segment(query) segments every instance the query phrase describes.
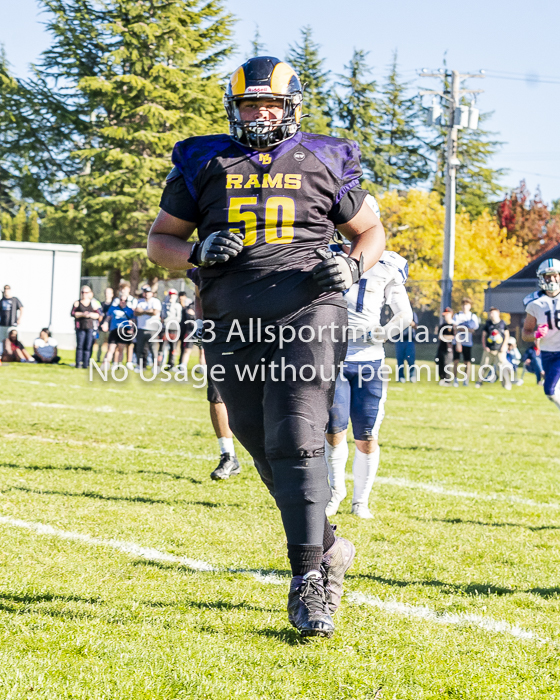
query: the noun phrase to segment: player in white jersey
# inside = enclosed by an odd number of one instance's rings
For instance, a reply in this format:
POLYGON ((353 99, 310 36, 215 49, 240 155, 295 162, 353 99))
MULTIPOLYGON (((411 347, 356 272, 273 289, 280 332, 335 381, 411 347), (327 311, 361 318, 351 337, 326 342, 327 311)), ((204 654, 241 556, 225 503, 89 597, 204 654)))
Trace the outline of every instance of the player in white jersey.
POLYGON ((527 342, 538 342, 541 352, 542 365, 545 373, 544 389, 545 395, 560 409, 560 261, 555 259, 547 259, 540 264, 537 273, 540 290, 525 297, 524 302, 527 314, 523 330, 523 340, 527 342))
POLYGON ((407 261, 397 253, 385 251, 377 264, 367 271, 345 294, 348 307, 349 328, 355 330, 355 340, 351 329, 348 338, 348 349, 342 372, 337 379, 334 402, 329 414, 325 446, 332 496, 326 510, 328 516, 336 513, 341 502, 346 496, 345 473, 349 450, 346 438, 349 418, 351 418, 356 447, 353 465, 354 483, 352 505, 352 513, 363 518, 371 518, 368 502, 379 463, 380 451, 377 439, 384 413, 384 406, 387 390, 387 373, 378 372, 384 361, 384 342, 389 338, 397 340, 412 321, 413 313, 404 284, 408 275, 407 261), (384 327, 380 325, 382 307, 389 304, 394 316, 384 327))

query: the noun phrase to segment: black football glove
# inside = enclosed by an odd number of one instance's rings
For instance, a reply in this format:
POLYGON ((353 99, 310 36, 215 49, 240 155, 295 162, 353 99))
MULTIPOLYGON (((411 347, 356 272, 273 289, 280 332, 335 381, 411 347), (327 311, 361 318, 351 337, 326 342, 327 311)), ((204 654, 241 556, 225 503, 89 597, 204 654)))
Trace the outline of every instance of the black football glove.
POLYGON ((337 254, 330 250, 321 248, 315 251, 317 256, 323 260, 313 269, 313 278, 320 288, 326 291, 344 291, 350 288, 354 283, 358 281, 363 273, 363 255, 359 256, 361 260, 357 261, 353 258, 337 254))
POLYGON ((189 260, 192 264, 202 267, 207 267, 219 263, 225 262, 239 254, 243 248, 243 241, 244 235, 239 232, 233 232, 229 230, 222 230, 210 234, 204 241, 196 243, 193 247, 189 260))

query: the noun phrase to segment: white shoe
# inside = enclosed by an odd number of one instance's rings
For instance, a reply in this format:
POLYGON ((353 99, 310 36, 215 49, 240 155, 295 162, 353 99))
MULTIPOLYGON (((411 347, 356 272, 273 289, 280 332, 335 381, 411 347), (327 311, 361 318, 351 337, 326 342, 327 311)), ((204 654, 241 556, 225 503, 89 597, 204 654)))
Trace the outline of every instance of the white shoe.
POLYGON ((480 389, 482 386, 482 384, 478 382, 475 384, 475 388, 480 389))
POLYGON ((325 513, 327 517, 334 516, 338 511, 340 504, 343 499, 338 497, 333 494, 330 501, 327 505, 325 513))
POLYGON ((459 384, 457 379, 456 378, 453 382, 453 387, 459 387, 459 384))
POLYGON ((127 362, 126 364, 126 368, 130 370, 134 370, 135 368, 135 366, 133 362, 127 362))
POLYGON ((517 384, 518 386, 522 386, 524 384, 524 380, 523 379, 519 379, 518 381, 517 379, 517 384))
POLYGON ((406 383, 406 379, 403 377, 402 376, 399 380, 400 383, 406 383))
POLYGON ((351 513, 356 516, 363 519, 373 519, 373 516, 370 511, 366 504, 353 504, 352 506, 351 513))

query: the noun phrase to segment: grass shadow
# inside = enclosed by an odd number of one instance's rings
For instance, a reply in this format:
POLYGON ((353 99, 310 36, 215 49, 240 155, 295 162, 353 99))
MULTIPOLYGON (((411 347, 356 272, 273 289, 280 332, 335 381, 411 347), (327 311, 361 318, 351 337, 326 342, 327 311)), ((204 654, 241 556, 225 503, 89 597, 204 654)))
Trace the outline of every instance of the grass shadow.
POLYGON ((522 592, 517 589, 506 588, 483 583, 454 584, 437 580, 412 580, 406 581, 383 577, 370 574, 346 574, 345 578, 358 580, 362 579, 366 579, 394 587, 402 588, 412 586, 432 587, 441 589, 443 592, 452 593, 460 593, 468 595, 510 595, 515 593, 522 592))
POLYGON ((52 470, 65 471, 85 471, 99 473, 115 473, 129 476, 137 474, 156 475, 160 475, 169 477, 175 480, 184 480, 196 485, 200 485, 204 482, 191 477, 162 470, 134 470, 128 471, 124 470, 112 469, 105 470, 101 469, 96 469, 89 466, 77 466, 29 465, 22 465, 4 462, 6 463, 0 463, 0 468, 22 469, 34 471, 48 471, 52 470))
POLYGON ((265 628, 260 630, 255 630, 249 633, 251 634, 276 640, 290 646, 299 646, 311 643, 316 640, 323 640, 324 638, 319 637, 315 638, 311 637, 304 638, 293 628, 286 628, 282 629, 272 628, 265 628))
POLYGON ((416 517, 415 519, 419 521, 430 522, 439 522, 451 524, 469 524, 487 527, 495 527, 499 528, 512 527, 516 527, 526 529, 535 532, 550 530, 560 530, 560 525, 549 525, 533 526, 520 523, 496 522, 488 522, 477 520, 472 520, 457 518, 442 519, 434 518, 429 519, 416 517))
POLYGON ((45 490, 33 489, 28 487, 16 486, 11 486, 6 490, 15 490, 42 495, 53 495, 71 497, 82 497, 108 501, 127 502, 134 502, 150 504, 168 504, 175 503, 178 501, 172 501, 161 499, 156 499, 145 496, 109 496, 94 492, 86 491, 77 493, 66 491, 45 490))

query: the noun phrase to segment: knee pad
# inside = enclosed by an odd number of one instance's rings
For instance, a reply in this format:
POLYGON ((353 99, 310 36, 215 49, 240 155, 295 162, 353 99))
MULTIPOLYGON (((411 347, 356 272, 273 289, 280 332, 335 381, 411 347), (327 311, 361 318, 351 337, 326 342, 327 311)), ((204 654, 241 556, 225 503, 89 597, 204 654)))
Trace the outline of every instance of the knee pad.
POLYGON ((328 482, 326 460, 322 455, 318 457, 298 459, 271 459, 270 464, 272 469, 274 481, 274 497, 280 509, 296 505, 314 503, 326 506, 331 496, 331 489, 328 482))
POLYGON ((265 442, 265 447, 267 458, 276 460, 289 459, 293 462, 294 459, 313 458, 324 453, 324 439, 323 426, 317 428, 313 422, 303 416, 291 414, 287 416, 274 425, 267 428, 265 442))

